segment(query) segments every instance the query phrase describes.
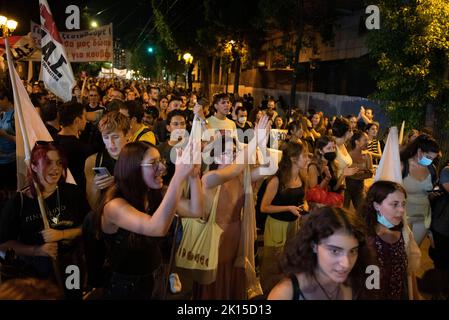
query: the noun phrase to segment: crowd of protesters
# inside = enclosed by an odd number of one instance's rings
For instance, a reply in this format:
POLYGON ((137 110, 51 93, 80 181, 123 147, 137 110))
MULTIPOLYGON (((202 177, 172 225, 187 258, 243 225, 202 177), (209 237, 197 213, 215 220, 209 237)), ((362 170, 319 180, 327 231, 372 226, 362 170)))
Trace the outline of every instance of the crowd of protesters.
POLYGON ((431 241, 430 253, 441 285, 437 297, 447 297, 449 286, 449 208, 441 204, 441 198, 449 199, 449 167, 438 162, 443 152, 430 134, 412 128, 401 146, 402 185, 391 181, 372 181, 382 155, 385 141, 378 136, 381 126, 374 118, 374 110, 361 106, 359 114, 329 117, 318 110, 309 109, 306 113, 294 107, 289 115, 284 100, 266 96, 258 104, 249 93, 241 98, 218 92, 209 103, 198 93, 140 81, 89 78, 73 87, 71 102, 61 103, 38 82, 27 86, 31 100, 54 141, 38 141, 32 147, 27 185, 17 191, 14 103, 10 89, 0 89, 0 241, 1 273, 0 298, 19 299, 20 286, 41 288, 40 281, 59 284, 68 265, 78 265, 81 274, 80 287, 75 290, 52 291, 29 295, 29 299, 160 299, 181 297, 195 299, 248 299, 247 272, 236 261, 248 224, 242 222, 247 202, 247 178, 252 192, 257 232, 255 269, 261 284, 260 298, 292 300, 391 299, 421 299, 415 276, 419 269, 420 245, 427 235, 431 241), (174 265, 174 255, 183 236, 182 221, 186 219, 208 219, 212 214, 222 232, 218 248, 218 263, 212 284, 193 281, 174 265), (380 287, 366 288, 367 268, 374 265, 379 269, 380 287), (210 161, 195 164, 182 162, 198 148, 210 161), (202 143, 188 138, 196 122, 201 123, 202 143), (273 173, 263 170, 274 158, 273 153, 282 155, 273 173), (42 220, 38 198, 41 194, 50 228, 42 220), (69 171, 76 184, 66 182, 69 171), (213 133, 205 139, 205 131, 213 133))

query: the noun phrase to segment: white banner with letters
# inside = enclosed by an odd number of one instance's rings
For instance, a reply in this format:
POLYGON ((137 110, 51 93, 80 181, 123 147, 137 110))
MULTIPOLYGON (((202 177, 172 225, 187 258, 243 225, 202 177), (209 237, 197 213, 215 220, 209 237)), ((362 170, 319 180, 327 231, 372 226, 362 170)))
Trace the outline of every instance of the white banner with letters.
MULTIPOLYGON (((107 25, 90 30, 85 30, 65 32, 60 32, 60 34, 70 62, 95 62, 108 61, 112 62, 113 56, 113 43, 112 24, 107 25)), ((36 43, 40 43, 40 25, 32 21, 31 22, 31 31, 36 43)))

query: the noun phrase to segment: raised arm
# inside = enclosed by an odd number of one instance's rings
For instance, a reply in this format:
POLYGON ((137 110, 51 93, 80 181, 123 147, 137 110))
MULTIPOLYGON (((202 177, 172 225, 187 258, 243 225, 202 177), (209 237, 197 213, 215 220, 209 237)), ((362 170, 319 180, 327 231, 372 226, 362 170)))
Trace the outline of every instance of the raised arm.
POLYGON ((196 165, 191 176, 189 176, 190 199, 182 198, 179 202, 177 209, 178 214, 183 217, 187 217, 198 218, 203 216, 203 203, 204 205, 203 197, 203 193, 201 183, 199 176, 200 169, 200 165, 196 165))
POLYGON ((165 195, 158 209, 154 212, 152 216, 138 210, 132 206, 122 198, 117 198, 112 200, 105 205, 102 222, 103 229, 111 229, 115 226, 136 233, 148 236, 164 236, 167 232, 172 221, 182 193, 182 183, 192 171, 194 165, 190 164, 177 163, 175 173, 172 179, 165 195))
POLYGON ((250 143, 243 148, 237 155, 235 162, 225 167, 220 169, 214 170, 205 174, 202 179, 203 183, 206 188, 213 188, 226 182, 239 175, 245 168, 250 159, 254 156, 258 145, 263 146, 264 151, 266 144, 266 131, 268 127, 270 122, 268 116, 263 116, 255 127, 257 143, 250 143), (265 132, 265 134, 258 134, 265 132))

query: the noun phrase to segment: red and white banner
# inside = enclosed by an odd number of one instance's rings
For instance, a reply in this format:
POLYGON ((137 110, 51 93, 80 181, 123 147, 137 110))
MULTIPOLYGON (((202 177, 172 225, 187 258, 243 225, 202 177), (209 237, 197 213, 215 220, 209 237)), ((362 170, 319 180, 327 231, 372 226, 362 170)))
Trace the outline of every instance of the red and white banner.
POLYGON ((47 88, 64 101, 69 101, 72 97, 72 89, 75 85, 75 81, 70 63, 67 58, 62 40, 52 16, 50 9, 46 0, 39 0, 41 25, 41 32, 42 36, 41 41, 43 80, 47 88))
MULTIPOLYGON (((67 54, 67 56, 70 62, 99 62, 108 61, 112 62, 113 56, 113 47, 112 24, 107 25, 90 30, 85 30, 65 32, 60 32, 61 38, 67 54)), ((39 45, 41 40, 40 25, 32 21, 31 22, 31 30, 32 36, 37 44, 39 45)))
MULTIPOLYGON (((16 61, 23 60, 36 59, 40 59, 40 51, 37 47, 31 33, 24 36, 13 36, 9 37, 9 43, 11 52, 14 60, 16 61)), ((5 42, 3 37, 0 41, 0 56, 6 61, 6 55, 5 42)))

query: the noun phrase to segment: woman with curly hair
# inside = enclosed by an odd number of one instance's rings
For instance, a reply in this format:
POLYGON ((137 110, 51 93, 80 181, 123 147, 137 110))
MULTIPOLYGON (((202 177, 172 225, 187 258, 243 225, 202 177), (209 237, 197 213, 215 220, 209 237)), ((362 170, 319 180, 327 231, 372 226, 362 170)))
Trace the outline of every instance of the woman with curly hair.
POLYGON ((367 265, 368 255, 365 240, 365 226, 362 219, 355 214, 345 209, 333 207, 322 207, 305 218, 297 235, 292 241, 288 243, 281 263, 284 272, 288 275, 275 286, 268 296, 268 300, 350 300, 356 298, 364 284, 363 277, 367 265))

